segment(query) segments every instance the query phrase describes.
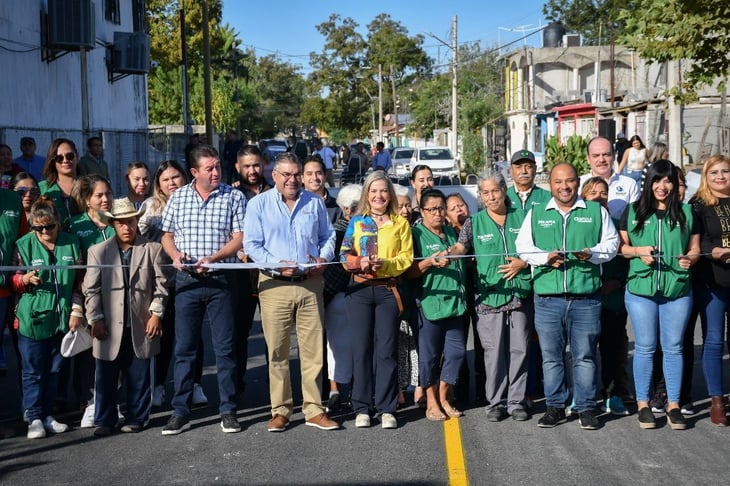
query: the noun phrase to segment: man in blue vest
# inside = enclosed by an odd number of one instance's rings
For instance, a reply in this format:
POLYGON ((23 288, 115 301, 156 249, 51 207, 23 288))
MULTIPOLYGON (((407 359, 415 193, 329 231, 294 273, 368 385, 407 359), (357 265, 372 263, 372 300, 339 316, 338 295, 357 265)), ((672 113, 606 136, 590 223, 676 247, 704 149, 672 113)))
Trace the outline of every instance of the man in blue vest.
POLYGON ((533 267, 535 310, 535 327, 538 333, 543 355, 544 387, 547 409, 537 426, 550 428, 566 421, 565 407, 569 400, 569 388, 565 371, 564 353, 568 343, 572 357, 574 409, 578 414, 581 429, 592 430, 601 427, 596 415, 596 368, 595 359, 597 343, 600 332, 600 264, 609 261, 615 256, 619 242, 617 233, 608 212, 597 203, 581 199, 578 195, 579 178, 576 169, 569 163, 555 165, 550 174, 550 185, 552 197, 546 204, 534 206, 527 214, 516 240, 516 249, 520 257, 533 267))

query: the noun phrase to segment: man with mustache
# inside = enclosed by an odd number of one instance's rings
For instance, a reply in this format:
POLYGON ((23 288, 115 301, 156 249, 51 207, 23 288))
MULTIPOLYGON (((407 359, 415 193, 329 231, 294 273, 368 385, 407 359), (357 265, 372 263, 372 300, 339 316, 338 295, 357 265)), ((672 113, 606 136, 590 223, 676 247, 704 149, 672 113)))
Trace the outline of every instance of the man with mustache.
POLYGON ((522 209, 522 213, 523 217, 535 204, 546 203, 550 198, 550 192, 535 185, 534 181, 536 174, 536 163, 534 154, 530 151, 526 150, 519 150, 513 154, 511 161, 510 170, 514 185, 507 190, 507 197, 515 208, 522 209))

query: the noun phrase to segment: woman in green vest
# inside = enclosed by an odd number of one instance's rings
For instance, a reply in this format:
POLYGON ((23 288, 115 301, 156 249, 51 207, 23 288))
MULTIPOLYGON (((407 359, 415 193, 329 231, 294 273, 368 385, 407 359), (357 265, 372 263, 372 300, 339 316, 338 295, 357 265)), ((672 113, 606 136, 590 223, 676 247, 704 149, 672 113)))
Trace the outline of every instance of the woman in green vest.
POLYGON ((41 195, 49 196, 56 206, 60 214, 61 230, 66 231, 70 228, 70 218, 80 212, 72 196, 72 190, 77 177, 78 152, 73 141, 65 138, 59 138, 52 141, 49 147, 44 168, 42 174, 45 179, 38 184, 41 195))
POLYGON ((78 237, 84 258, 90 247, 114 237, 115 232, 101 212, 108 212, 113 200, 113 196, 110 184, 106 179, 97 174, 80 177, 74 186, 72 193, 77 207, 83 212, 71 218, 71 232, 78 237))
POLYGON ((511 206, 504 177, 498 172, 490 172, 481 176, 478 186, 481 200, 486 208, 465 222, 453 252, 459 254, 476 254, 476 280, 475 285, 478 320, 477 333, 484 349, 485 373, 487 377, 485 391, 489 406, 487 417, 488 421, 497 422, 511 416, 515 420, 522 421, 530 419, 524 405, 527 382, 528 360, 528 345, 534 322, 531 277, 527 263, 516 256, 515 241, 523 220, 523 210, 511 206))
POLYGON ((451 389, 456 383, 466 350, 463 316, 466 312, 465 276, 461 260, 446 258, 450 247, 456 243, 458 236, 455 230, 446 223, 446 203, 444 194, 439 190, 428 189, 422 193, 419 204, 422 220, 412 228, 415 260, 406 277, 420 278, 420 294, 417 301, 418 312, 419 384, 426 391, 426 418, 433 421, 442 421, 450 417, 459 417, 463 414, 450 403, 451 389))
POLYGON ((29 439, 45 437, 47 433, 59 433, 67 431, 69 426, 57 422, 51 415, 56 396, 58 375, 62 361, 60 347, 63 335, 70 329, 79 329, 83 322, 83 314, 76 270, 62 268, 82 263, 77 236, 61 231, 59 212, 49 197, 40 197, 31 208, 31 231, 16 242, 15 266, 43 267, 37 270, 19 270, 13 277, 13 289, 19 296, 16 312, 19 335, 19 345, 22 361, 23 408, 29 424, 27 435, 29 439))
POLYGON ((635 351, 633 368, 640 428, 656 428, 655 418, 649 406, 649 391, 653 368, 653 357, 659 339, 663 350, 663 363, 668 401, 666 409, 668 422, 672 429, 685 429, 687 425, 681 413, 679 402, 683 362, 682 343, 692 306, 690 268, 700 257, 700 236, 690 206, 683 204, 678 196, 679 185, 678 168, 669 160, 659 160, 648 169, 639 200, 628 207, 619 224, 621 243, 620 251, 630 262, 625 302, 635 335, 635 351))
MULTIPOLYGON (((115 233, 114 229, 100 212, 108 212, 113 201, 113 196, 110 184, 105 178, 97 174, 91 174, 79 178, 74 185, 72 193, 76 206, 83 212, 71 218, 70 232, 76 235, 79 241, 82 258, 86 261, 86 256, 90 247, 114 237, 115 233)), ((79 390, 79 400, 85 407, 80 426, 84 428, 90 428, 94 426, 94 414, 95 362, 91 349, 81 352, 72 357, 74 374, 72 379, 75 384, 74 388, 79 390)), ((67 374, 62 372, 61 385, 62 390, 66 389, 64 378, 67 374)))

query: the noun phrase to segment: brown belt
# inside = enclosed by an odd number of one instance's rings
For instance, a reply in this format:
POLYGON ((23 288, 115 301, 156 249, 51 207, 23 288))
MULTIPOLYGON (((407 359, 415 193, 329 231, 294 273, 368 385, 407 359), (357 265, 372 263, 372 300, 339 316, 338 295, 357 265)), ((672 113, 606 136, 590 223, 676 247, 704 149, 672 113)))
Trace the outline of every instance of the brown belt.
POLYGON ((368 279, 355 274, 353 277, 353 281, 358 284, 373 286, 384 286, 392 292, 396 301, 399 312, 399 316, 403 314, 404 308, 401 296, 397 287, 397 279, 392 277, 377 279, 368 279))

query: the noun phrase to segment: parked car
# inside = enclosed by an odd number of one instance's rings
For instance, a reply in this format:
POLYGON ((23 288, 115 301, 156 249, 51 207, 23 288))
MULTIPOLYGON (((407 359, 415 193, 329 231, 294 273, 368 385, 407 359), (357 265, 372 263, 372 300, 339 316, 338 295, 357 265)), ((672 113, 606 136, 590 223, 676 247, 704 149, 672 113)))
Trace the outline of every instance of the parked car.
POLYGON ((405 147, 397 147, 392 150, 391 154, 393 173, 397 178, 408 176, 410 173, 409 169, 412 157, 414 156, 415 148, 405 147))
POLYGON ((288 147, 285 140, 277 139, 264 139, 263 141, 267 144, 267 148, 268 148, 275 158, 277 156, 281 153, 286 151, 288 147))
POLYGON ((410 174, 411 170, 417 165, 426 165, 431 168, 435 180, 443 177, 446 179, 459 179, 460 173, 457 162, 449 148, 444 146, 415 147, 414 149, 409 161, 396 163, 394 159, 395 173, 395 177, 402 177, 410 174))

